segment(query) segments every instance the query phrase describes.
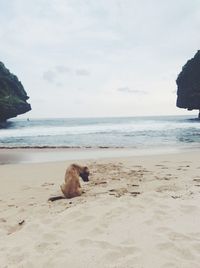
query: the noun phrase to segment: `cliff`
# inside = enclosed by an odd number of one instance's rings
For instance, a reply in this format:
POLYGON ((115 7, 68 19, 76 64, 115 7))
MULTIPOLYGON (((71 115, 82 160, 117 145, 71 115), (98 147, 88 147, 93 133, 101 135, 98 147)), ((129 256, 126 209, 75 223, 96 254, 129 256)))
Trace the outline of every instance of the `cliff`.
POLYGON ((3 122, 10 118, 15 117, 20 114, 26 113, 27 112, 31 110, 31 108, 30 104, 25 101, 29 98, 26 93, 23 87, 23 86, 16 76, 11 73, 10 72, 4 65, 1 61, 0 63, 0 122, 3 122))
POLYGON ((200 110, 200 50, 198 50, 194 57, 187 62, 183 67, 176 81, 178 87, 177 92, 177 107, 181 108, 185 108, 189 110, 197 109, 200 110))

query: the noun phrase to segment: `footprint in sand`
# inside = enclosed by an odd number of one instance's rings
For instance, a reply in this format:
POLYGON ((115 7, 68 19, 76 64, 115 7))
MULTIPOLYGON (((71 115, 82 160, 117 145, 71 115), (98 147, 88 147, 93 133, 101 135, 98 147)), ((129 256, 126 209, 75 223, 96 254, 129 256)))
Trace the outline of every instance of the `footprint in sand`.
POLYGON ((104 185, 107 184, 107 181, 98 181, 93 183, 95 184, 93 185, 102 185, 100 184, 104 185))
MULTIPOLYGON (((47 243, 49 242, 43 242, 36 244, 35 248, 37 252, 38 251, 40 253, 44 253, 49 250, 49 251, 54 249, 54 248, 58 246, 59 243, 58 242, 54 242, 50 241, 52 242, 47 243)), ((69 252, 66 248, 66 253, 69 252)))
POLYGON ((199 254, 200 250, 200 242, 198 243, 193 243, 192 247, 193 247, 195 251, 199 254))
POLYGON ((170 232, 168 236, 170 240, 175 241, 182 241, 189 242, 193 240, 190 236, 180 233, 176 232, 170 232))
POLYGON ((200 178, 196 178, 192 180, 195 182, 199 182, 200 184, 200 178))
POLYGON ((162 166, 161 169, 170 169, 168 167, 164 166, 162 166))
POLYGON ((1 223, 6 223, 7 222, 6 219, 2 218, 0 218, 0 223, 3 222, 1 223))
POLYGON ((179 167, 188 168, 191 166, 189 165, 183 165, 179 167))
POLYGON ((92 221, 95 217, 92 215, 80 215, 80 216, 79 220, 78 218, 79 222, 84 223, 91 222, 91 219, 92 221))
MULTIPOLYGON (((13 264, 14 265, 13 267, 25 267, 23 265, 21 266, 20 265, 19 263, 25 260, 29 255, 29 253, 28 252, 18 253, 14 252, 14 253, 9 255, 8 258, 8 262, 9 264, 13 264)), ((7 267, 11 267, 9 266, 4 266, 7 267)))
POLYGON ((137 247, 131 246, 127 246, 121 247, 117 246, 113 247, 113 245, 109 250, 109 252, 105 254, 105 259, 110 262, 113 263, 113 260, 117 261, 124 260, 124 258, 126 258, 130 256, 133 258, 136 255, 141 252, 137 247))
POLYGON ((136 168, 142 168, 142 166, 140 165, 134 165, 131 167, 136 168))
POLYGON ((41 185, 42 187, 51 186, 55 185, 55 183, 48 183, 46 182, 41 185))
MULTIPOLYGON (((126 194, 131 194, 132 196, 136 196, 142 193, 138 191, 129 191, 125 188, 120 188, 118 189, 110 189, 109 191, 109 195, 114 195, 116 197, 120 197, 126 194)), ((137 185, 135 186, 140 186, 138 185, 137 185)))
POLYGON ((194 255, 192 253, 190 249, 190 245, 184 247, 183 245, 179 245, 173 241, 171 242, 165 242, 157 244, 157 249, 161 251, 165 250, 166 252, 170 253, 175 256, 181 259, 189 260, 193 260, 194 259, 194 255))
POLYGON ((170 196, 174 199, 176 199, 181 198, 180 194, 179 196, 175 195, 170 196))
POLYGON ((93 237, 94 236, 100 235, 104 233, 105 233, 105 229, 104 231, 105 227, 104 229, 99 227, 95 227, 90 233, 93 237))
POLYGON ((113 259, 119 259, 124 258, 124 257, 129 255, 133 255, 139 252, 139 249, 133 246, 116 246, 108 242, 104 241, 101 240, 101 241, 96 240, 94 241, 90 239, 82 239, 77 241, 77 242, 81 247, 88 248, 99 248, 105 250, 107 250, 107 252, 105 255, 106 260, 113 262, 113 259))
POLYGON ((173 192, 171 193, 177 192, 183 189, 181 188, 180 187, 173 184, 170 185, 163 185, 159 186, 156 190, 156 192, 162 192, 160 193, 165 192, 173 192))
POLYGON ((177 170, 182 171, 188 171, 188 167, 190 166, 179 166, 177 169, 177 170))
POLYGON ((85 238, 85 239, 78 240, 77 243, 81 246, 85 247, 89 246, 90 247, 94 247, 104 249, 109 249, 113 247, 111 244, 105 241, 98 241, 96 240, 94 241, 90 239, 85 238))
POLYGON ((170 268, 175 267, 173 268, 178 267, 176 265, 176 261, 175 263, 171 262, 167 262, 167 263, 161 266, 161 268, 170 268))
POLYGON ((176 250, 176 248, 174 244, 175 243, 169 242, 165 242, 161 243, 158 243, 156 247, 157 249, 162 250, 171 250, 172 252, 176 250))
POLYGON ((110 192, 109 195, 114 195, 116 197, 120 197, 125 194, 129 192, 128 191, 126 188, 121 188, 117 189, 110 189, 109 192, 110 192))
POLYGON ((196 206, 188 205, 182 205, 181 207, 181 211, 183 211, 185 213, 194 213, 195 211, 199 211, 197 207, 196 206))
POLYGON ((167 234, 171 232, 172 230, 170 228, 166 227, 159 227, 157 228, 156 229, 156 233, 162 233, 160 234, 166 233, 167 234))
POLYGON ((38 204, 35 203, 29 203, 28 206, 34 206, 38 204))
POLYGON ((15 207, 17 205, 13 204, 8 204, 8 207, 15 207))
POLYGON ((169 176, 160 177, 154 176, 157 178, 155 179, 164 180, 171 180, 172 179, 171 175, 169 176))
POLYGON ((141 192, 133 191, 132 192, 128 192, 134 197, 136 197, 141 194, 141 192))
POLYGON ((199 254, 200 250, 200 234, 199 232, 197 233, 188 233, 188 235, 191 241, 192 245, 192 246, 199 254))

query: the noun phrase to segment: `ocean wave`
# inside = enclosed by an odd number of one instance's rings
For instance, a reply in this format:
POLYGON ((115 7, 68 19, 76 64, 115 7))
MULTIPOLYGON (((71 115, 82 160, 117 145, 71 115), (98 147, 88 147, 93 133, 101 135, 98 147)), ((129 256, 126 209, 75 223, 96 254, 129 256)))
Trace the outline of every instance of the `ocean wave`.
POLYGON ((33 120, 29 121, 23 120, 14 120, 4 129, 0 129, 0 147, 3 148, 12 147, 27 148, 98 148, 102 147, 106 148, 129 147, 133 148, 140 147, 164 146, 169 143, 172 146, 178 146, 181 144, 200 142, 200 126, 199 121, 192 121, 184 117, 154 117, 149 118, 129 118, 77 119, 63 119, 33 120))
MULTIPOLYGON (((188 128, 188 123, 181 124, 177 126, 177 124, 155 124, 155 121, 154 124, 148 123, 141 123, 136 125, 130 124, 126 124, 122 125, 118 124, 106 125, 99 125, 87 126, 89 125, 72 127, 70 126, 56 127, 50 126, 52 127, 40 126, 28 127, 23 129, 19 128, 15 129, 0 129, 0 138, 15 137, 49 136, 75 135, 102 134, 122 134, 126 135, 141 134, 142 132, 146 133, 150 132, 169 131, 178 130, 178 129, 183 131, 188 128)), ((195 130, 200 130, 200 126, 198 123, 195 127, 195 130)))

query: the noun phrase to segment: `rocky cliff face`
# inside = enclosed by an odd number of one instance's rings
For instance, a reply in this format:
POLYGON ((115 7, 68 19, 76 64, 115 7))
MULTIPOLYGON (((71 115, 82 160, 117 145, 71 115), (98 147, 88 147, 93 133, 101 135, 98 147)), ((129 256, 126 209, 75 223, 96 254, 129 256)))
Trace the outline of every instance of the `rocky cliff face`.
POLYGON ((177 107, 181 108, 185 108, 189 110, 197 109, 200 110, 200 50, 198 50, 194 57, 187 62, 183 67, 176 81, 178 87, 177 94, 177 107))
POLYGON ((26 113, 27 112, 31 110, 31 106, 25 101, 29 98, 26 93, 21 83, 16 76, 11 73, 10 72, 4 65, 1 61, 0 64, 0 122, 3 122, 10 118, 15 117, 20 114, 26 113))

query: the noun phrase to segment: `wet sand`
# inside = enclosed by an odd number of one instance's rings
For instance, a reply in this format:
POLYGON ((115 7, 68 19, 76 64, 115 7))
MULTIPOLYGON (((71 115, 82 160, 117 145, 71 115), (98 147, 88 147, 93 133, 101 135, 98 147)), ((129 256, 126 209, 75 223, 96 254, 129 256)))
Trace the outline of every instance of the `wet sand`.
MULTIPOLYGON (((40 163, 47 162, 70 161, 79 159, 80 160, 98 159, 127 157, 131 157, 147 155, 159 155, 163 153, 163 150, 162 148, 158 149, 146 150, 141 150, 134 148, 42 148, 44 147, 38 148, 34 148, 36 147, 31 148, 27 147, 28 148, 0 148, 0 164, 7 164, 30 163, 40 163)), ((174 153, 181 152, 180 150, 173 148, 165 148, 164 153, 174 153)))

